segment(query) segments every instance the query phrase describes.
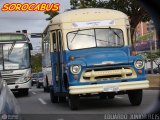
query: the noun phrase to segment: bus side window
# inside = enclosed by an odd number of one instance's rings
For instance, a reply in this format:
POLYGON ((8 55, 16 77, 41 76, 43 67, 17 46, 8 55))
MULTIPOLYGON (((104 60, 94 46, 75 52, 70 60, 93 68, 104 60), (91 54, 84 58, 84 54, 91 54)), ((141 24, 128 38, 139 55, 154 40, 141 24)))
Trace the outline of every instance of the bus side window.
POLYGON ((61 31, 58 31, 59 44, 59 51, 62 51, 62 38, 61 31))
POLYGON ((54 32, 52 33, 53 43, 53 50, 55 53, 57 49, 56 40, 56 33, 54 32))

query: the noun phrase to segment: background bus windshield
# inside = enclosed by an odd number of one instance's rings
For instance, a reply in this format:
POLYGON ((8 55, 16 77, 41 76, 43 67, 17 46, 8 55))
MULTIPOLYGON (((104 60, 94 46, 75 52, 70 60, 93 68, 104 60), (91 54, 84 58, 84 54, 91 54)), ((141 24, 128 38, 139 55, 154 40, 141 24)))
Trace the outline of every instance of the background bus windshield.
POLYGON ((1 52, 3 49, 3 54, 1 53, 0 57, 2 58, 0 62, 0 70, 6 70, 17 69, 21 69, 28 68, 30 64, 29 63, 29 49, 27 44, 25 43, 14 43, 10 44, 1 44, 0 46, 1 52))
POLYGON ((93 29, 77 31, 68 33, 67 38, 68 36, 68 46, 70 50, 80 49, 96 47, 118 47, 123 46, 124 42, 123 41, 123 34, 122 30, 118 29, 108 28, 106 29, 93 29))

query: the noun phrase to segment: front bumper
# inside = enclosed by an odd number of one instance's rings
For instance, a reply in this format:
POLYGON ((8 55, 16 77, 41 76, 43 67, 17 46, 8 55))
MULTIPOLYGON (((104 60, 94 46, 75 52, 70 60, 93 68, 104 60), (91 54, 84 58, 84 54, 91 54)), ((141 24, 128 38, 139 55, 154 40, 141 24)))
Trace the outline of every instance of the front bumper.
POLYGON ((115 83, 99 84, 92 85, 88 85, 74 86, 70 86, 69 89, 69 93, 72 94, 79 94, 94 93, 109 92, 116 92, 120 91, 129 90, 140 89, 149 88, 149 82, 148 80, 144 80, 142 81, 127 82, 115 83))
POLYGON ((28 88, 27 89, 31 88, 31 80, 30 80, 26 82, 21 84, 13 84, 7 86, 12 90, 24 89, 28 88), (18 87, 17 88, 17 86, 18 86, 18 87))

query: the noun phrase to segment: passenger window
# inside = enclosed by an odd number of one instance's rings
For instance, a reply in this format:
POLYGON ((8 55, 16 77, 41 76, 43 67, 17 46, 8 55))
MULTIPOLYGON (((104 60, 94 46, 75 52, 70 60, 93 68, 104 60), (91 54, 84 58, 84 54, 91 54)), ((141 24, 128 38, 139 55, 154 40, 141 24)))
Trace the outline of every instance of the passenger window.
POLYGON ((58 31, 59 44, 60 48, 59 46, 59 51, 62 51, 62 40, 61 31, 58 31))
POLYGON ((52 35, 53 41, 53 50, 55 53, 57 49, 56 40, 56 35, 55 31, 52 35))

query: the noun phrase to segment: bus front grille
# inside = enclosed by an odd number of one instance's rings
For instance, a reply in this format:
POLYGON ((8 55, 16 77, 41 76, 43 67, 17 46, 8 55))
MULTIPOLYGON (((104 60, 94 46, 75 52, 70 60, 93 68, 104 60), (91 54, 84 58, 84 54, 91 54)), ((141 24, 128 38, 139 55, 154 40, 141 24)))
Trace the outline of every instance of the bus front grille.
POLYGON ((112 68, 94 69, 86 70, 86 71, 82 73, 81 82, 99 81, 108 80, 116 80, 132 78, 136 78, 137 76, 133 68, 127 67, 122 67, 120 68, 112 68))
POLYGON ((15 84, 15 83, 19 78, 23 76, 23 74, 2 74, 2 79, 5 80, 7 84, 15 84))

